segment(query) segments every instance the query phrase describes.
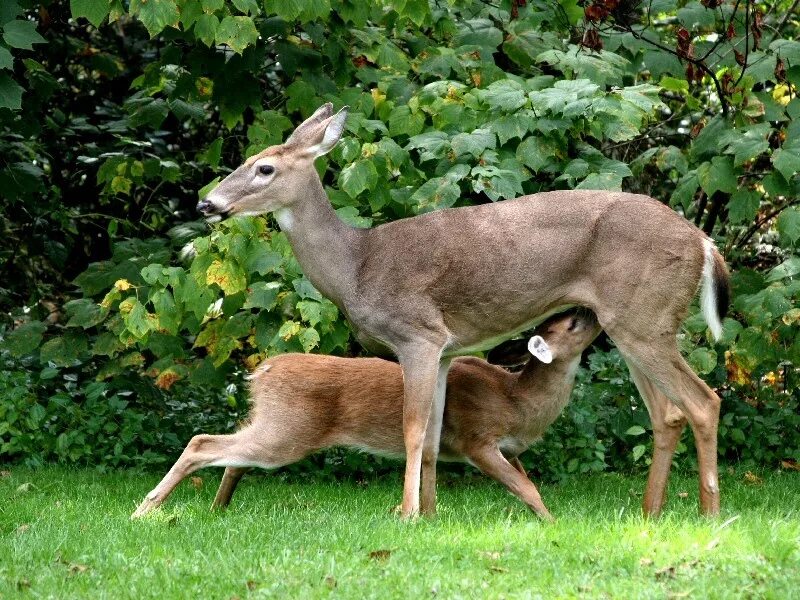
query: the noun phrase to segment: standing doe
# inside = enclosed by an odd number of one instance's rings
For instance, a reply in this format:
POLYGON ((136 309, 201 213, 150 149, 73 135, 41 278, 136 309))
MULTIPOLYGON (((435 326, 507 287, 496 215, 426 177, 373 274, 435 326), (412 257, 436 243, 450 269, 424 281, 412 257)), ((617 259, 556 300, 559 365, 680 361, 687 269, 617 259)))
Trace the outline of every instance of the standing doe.
MULTIPOLYGON (((402 457, 404 453, 402 402, 404 392, 400 365, 380 359, 339 358, 321 355, 287 354, 265 360, 250 377, 252 405, 249 421, 233 435, 196 435, 169 472, 134 512, 133 518, 140 517, 161 504, 184 477, 205 466, 227 467, 213 506, 227 506, 241 477, 251 467, 274 468, 294 463, 315 451, 336 446, 350 447, 376 454, 402 457)), ((529 347, 534 355, 520 373, 512 373, 474 357, 456 358, 449 372, 439 460, 469 462, 499 482, 545 520, 552 519, 534 484, 529 480, 517 456, 539 439, 569 401, 581 353, 601 331, 593 315, 581 313, 554 316, 536 330, 542 333, 530 339, 529 347)))
POLYGON ((273 212, 309 281, 341 309, 355 329, 358 340, 370 350, 395 353, 402 367, 404 379, 404 437, 407 456, 402 511, 406 518, 419 512, 421 470, 423 513, 435 510, 435 472, 448 369, 453 356, 491 347, 569 306, 589 307, 623 355, 651 416, 655 438, 655 450, 643 507, 650 514, 660 513, 675 447, 687 418, 694 432, 698 457, 701 509, 708 514, 718 514, 717 435, 720 399, 690 368, 677 349, 676 334, 702 281, 702 311, 715 337, 719 337, 728 303, 729 279, 724 261, 711 240, 692 224, 653 198, 621 192, 579 190, 548 192, 490 204, 442 210, 365 229, 352 228, 340 220, 331 207, 313 160, 333 149, 343 131, 348 110, 333 113, 332 104, 325 104, 294 131, 284 144, 266 148, 227 176, 197 207, 204 215, 252 215, 273 212))

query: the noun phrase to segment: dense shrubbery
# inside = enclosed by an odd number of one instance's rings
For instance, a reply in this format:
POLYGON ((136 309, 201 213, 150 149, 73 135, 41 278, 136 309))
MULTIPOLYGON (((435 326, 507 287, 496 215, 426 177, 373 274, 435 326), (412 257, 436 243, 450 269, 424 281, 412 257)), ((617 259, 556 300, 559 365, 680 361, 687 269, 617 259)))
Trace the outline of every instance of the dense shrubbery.
MULTIPOLYGON (((245 157, 281 139, 323 100, 352 106, 345 138, 318 166, 332 202, 341 218, 362 227, 449 206, 496 201, 539 190, 581 188, 622 189, 646 193, 667 202, 714 237, 733 269, 734 302, 721 344, 711 344, 699 314, 689 315, 681 344, 691 363, 725 398, 720 445, 726 457, 773 465, 800 458, 796 381, 799 363, 800 183, 800 47, 797 16, 786 13, 791 1, 761 2, 462 1, 390 0, 374 3, 348 1, 161 0, 157 2, 82 0, 36 4, 22 0, 2 4, 0 52, 0 237, 3 383, 0 392, 0 458, 132 464, 163 461, 196 429, 224 430, 236 419, 223 391, 264 356, 289 351, 359 354, 343 318, 304 278, 283 235, 266 219, 239 219, 208 228, 192 211, 199 195, 245 157), (194 260, 180 258, 187 243, 193 244, 194 260)), ((529 461, 546 476, 644 464, 649 453, 645 412, 615 351, 597 347, 577 388, 573 405, 529 461)), ((350 457, 343 470, 370 469, 362 459, 350 457)))

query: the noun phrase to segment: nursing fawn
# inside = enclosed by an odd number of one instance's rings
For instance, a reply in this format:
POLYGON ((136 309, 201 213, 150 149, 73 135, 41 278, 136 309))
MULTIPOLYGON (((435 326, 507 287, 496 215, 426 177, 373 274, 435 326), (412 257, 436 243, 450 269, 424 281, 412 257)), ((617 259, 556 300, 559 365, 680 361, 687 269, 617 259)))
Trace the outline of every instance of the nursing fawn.
MULTIPOLYGON (((182 479, 204 466, 227 467, 213 506, 227 506, 241 477, 250 467, 273 468, 291 464, 318 450, 336 446, 353 448, 376 454, 403 457, 403 383, 400 365, 377 358, 340 358, 320 355, 286 354, 265 360, 251 375, 251 411, 248 423, 232 435, 195 435, 176 463, 155 489, 149 493, 133 515, 138 518, 161 504, 182 479)), ((475 357, 456 358, 449 372, 439 460, 469 462, 503 485, 545 520, 552 519, 534 484, 529 480, 518 458, 552 423, 569 400, 582 352, 601 331, 593 314, 582 312, 552 317, 537 328, 537 333, 528 344, 533 356, 520 372, 513 373, 475 357)))

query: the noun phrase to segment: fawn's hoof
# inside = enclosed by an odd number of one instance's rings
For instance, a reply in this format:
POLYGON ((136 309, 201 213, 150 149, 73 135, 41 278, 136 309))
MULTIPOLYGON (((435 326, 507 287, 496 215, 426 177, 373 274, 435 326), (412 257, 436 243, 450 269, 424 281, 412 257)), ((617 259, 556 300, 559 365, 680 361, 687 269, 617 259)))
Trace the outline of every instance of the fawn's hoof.
POLYGON ((159 506, 162 503, 154 496, 148 495, 140 504, 133 513, 130 518, 132 520, 138 519, 146 515, 159 506))

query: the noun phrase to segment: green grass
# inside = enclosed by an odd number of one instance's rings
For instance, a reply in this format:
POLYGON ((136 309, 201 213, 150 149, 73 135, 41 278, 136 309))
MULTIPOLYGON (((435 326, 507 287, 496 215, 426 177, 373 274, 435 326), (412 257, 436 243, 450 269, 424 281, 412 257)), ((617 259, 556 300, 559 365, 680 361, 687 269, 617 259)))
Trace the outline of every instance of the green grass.
POLYGON ((772 473, 760 485, 745 482, 740 471, 722 476, 723 514, 718 520, 698 518, 694 478, 674 475, 668 509, 660 520, 645 521, 638 512, 645 478, 610 475, 579 477, 563 485, 541 486, 542 495, 558 521, 551 526, 538 521, 499 486, 480 477, 446 480, 440 487, 440 513, 435 519, 403 524, 389 511, 401 496, 399 480, 353 483, 287 482, 275 476, 244 478, 228 512, 210 513, 209 508, 222 470, 202 471, 204 485, 198 490, 184 482, 160 511, 142 521, 129 522, 129 514, 160 477, 133 472, 108 473, 51 467, 35 470, 11 467, 0 479, 0 598, 27 597, 76 598, 189 598, 334 597, 349 598, 572 597, 658 598, 671 597, 791 598, 800 595, 800 473, 772 473))

